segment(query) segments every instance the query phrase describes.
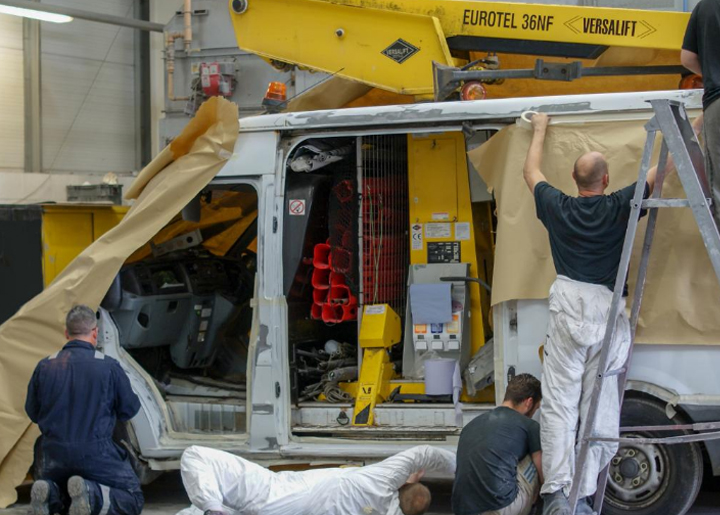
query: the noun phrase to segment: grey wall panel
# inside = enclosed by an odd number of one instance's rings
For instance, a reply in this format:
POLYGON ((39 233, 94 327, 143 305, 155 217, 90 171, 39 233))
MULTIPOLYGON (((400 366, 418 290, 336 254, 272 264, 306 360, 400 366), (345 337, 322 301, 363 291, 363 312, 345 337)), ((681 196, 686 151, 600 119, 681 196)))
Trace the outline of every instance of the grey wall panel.
POLYGON ((24 128, 23 47, 22 18, 6 15, 0 15, 0 63, 2 63, 2 73, 0 73, 0 171, 22 171, 24 166, 24 128))
MULTIPOLYGON (((132 171, 135 167, 136 142, 135 137, 134 33, 132 29, 80 20, 65 24, 44 24, 41 33, 42 59, 42 105, 43 167, 46 172, 99 173, 132 171)), ((54 4, 131 18, 134 14, 133 0, 52 0, 54 4)))
POLYGON ((43 160, 46 171, 92 172, 129 171, 134 168, 135 159, 133 66, 78 58, 43 55, 43 76, 42 87, 43 109, 43 160))

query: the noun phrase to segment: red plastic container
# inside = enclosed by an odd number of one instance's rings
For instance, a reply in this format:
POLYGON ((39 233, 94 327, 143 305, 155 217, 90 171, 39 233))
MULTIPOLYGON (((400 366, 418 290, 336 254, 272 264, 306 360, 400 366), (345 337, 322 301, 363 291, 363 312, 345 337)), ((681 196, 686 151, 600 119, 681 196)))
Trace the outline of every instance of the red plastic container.
POLYGON ((331 272, 329 268, 325 269, 315 268, 312 275, 312 286, 316 289, 320 289, 325 290, 330 287, 330 276, 331 272))
POLYGON ((331 248, 329 244, 325 243, 320 243, 315 245, 313 255, 313 267, 320 269, 325 269, 330 268, 331 262, 331 248))

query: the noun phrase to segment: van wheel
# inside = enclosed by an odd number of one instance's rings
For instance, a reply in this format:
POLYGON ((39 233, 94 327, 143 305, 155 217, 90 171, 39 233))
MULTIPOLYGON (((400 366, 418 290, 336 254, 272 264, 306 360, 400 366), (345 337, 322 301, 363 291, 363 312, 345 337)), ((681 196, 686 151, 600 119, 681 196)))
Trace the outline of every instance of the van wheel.
MULTIPOLYGON (((703 473, 702 448, 696 443, 667 445, 623 444, 611 462, 602 515, 650 515, 654 514, 683 515, 692 507, 701 486, 703 473)), ((682 420, 667 418, 664 405, 657 401, 641 398, 629 398, 624 401, 621 419, 621 426, 643 426, 683 424, 682 420)), ((686 431, 666 431, 662 432, 648 432, 626 433, 622 436, 639 437, 662 437, 690 434, 686 431)))

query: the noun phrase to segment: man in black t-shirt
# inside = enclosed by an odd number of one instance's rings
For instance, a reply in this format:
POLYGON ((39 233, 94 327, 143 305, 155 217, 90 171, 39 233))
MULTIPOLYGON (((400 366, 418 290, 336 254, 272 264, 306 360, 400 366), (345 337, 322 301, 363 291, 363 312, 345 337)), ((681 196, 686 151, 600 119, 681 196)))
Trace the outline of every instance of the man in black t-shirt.
POLYGON ((693 10, 682 45, 681 60, 682 64, 691 71, 703 77, 704 90, 703 105, 705 115, 706 171, 713 193, 713 211, 716 222, 720 225, 720 87, 720 40, 720 0, 701 0, 693 10))
POLYGON ((492 411, 476 418, 463 428, 458 445, 456 474, 452 495, 452 504, 454 515, 527 515, 536 499, 542 479, 540 434, 539 424, 532 419, 540 404, 542 396, 540 382, 530 374, 521 374, 509 381, 503 404, 492 411))

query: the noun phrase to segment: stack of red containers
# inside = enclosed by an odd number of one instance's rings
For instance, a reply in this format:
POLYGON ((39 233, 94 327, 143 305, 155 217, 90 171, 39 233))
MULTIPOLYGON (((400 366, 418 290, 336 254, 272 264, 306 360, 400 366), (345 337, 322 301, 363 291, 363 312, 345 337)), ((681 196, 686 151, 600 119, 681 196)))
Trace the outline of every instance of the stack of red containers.
POLYGON ((343 274, 332 271, 332 255, 330 243, 321 243, 314 246, 312 283, 313 291, 313 304, 311 310, 311 318, 321 320, 328 324, 340 323, 357 319, 357 298, 352 294, 343 274))

